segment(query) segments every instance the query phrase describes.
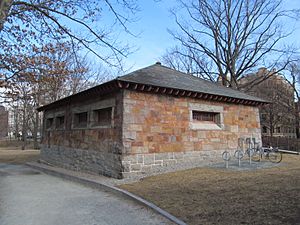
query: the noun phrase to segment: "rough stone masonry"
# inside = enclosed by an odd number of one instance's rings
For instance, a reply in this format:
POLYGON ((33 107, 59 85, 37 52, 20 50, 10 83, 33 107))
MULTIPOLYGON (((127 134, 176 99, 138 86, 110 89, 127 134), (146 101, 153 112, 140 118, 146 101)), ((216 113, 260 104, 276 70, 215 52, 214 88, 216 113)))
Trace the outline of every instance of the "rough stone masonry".
POLYGON ((240 137, 252 137, 261 142, 259 113, 258 108, 249 106, 213 102, 187 98, 179 98, 128 91, 124 91, 123 137, 124 155, 122 158, 122 163, 124 167, 123 176, 129 176, 135 173, 150 173, 154 171, 169 170, 164 167, 172 167, 172 169, 181 168, 193 167, 201 164, 208 163, 219 158, 224 150, 235 151, 237 148, 237 139, 240 137), (210 130, 202 129, 198 129, 192 126, 198 123, 192 120, 190 115, 193 109, 200 109, 204 111, 211 111, 215 109, 222 114, 222 118, 220 129, 214 129, 210 130))

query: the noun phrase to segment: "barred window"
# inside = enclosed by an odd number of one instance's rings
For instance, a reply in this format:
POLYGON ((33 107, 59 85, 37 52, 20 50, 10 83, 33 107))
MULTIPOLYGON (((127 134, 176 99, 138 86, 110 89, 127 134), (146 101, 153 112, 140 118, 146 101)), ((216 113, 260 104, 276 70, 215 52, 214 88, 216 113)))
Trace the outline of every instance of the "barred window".
POLYGON ((213 112, 194 111, 192 111, 192 114, 193 120, 200 121, 208 121, 217 123, 217 121, 219 113, 213 112))
POLYGON ((52 129, 53 127, 53 123, 54 119, 53 118, 50 118, 46 119, 46 129, 52 129))
POLYGON ((79 113, 75 113, 74 115, 74 119, 73 124, 75 128, 83 128, 87 127, 88 123, 88 112, 83 112, 79 113))
POLYGON ((112 117, 112 107, 108 107, 110 108, 105 108, 101 109, 93 110, 93 117, 94 121, 93 126, 109 126, 111 125, 112 117))
POLYGON ((65 121, 65 117, 63 116, 57 116, 56 119, 55 123, 56 121, 55 127, 56 125, 56 129, 63 129, 64 127, 65 121))

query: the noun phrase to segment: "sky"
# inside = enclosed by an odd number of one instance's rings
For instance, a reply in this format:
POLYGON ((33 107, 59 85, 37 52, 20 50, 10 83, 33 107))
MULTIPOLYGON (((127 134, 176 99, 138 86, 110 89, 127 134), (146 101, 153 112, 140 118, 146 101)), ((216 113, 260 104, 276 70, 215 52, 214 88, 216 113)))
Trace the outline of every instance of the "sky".
POLYGON ((168 29, 175 29, 176 27, 170 12, 169 11, 170 7, 174 7, 171 3, 175 3, 175 1, 173 0, 157 2, 150 0, 145 1, 141 0, 139 2, 141 11, 140 12, 140 20, 130 26, 137 31, 141 31, 141 33, 138 37, 134 39, 134 42, 138 49, 138 50, 129 56, 125 61, 127 66, 131 66, 132 64, 132 69, 136 69, 144 67, 155 63, 165 53, 166 49, 175 45, 175 42, 171 36, 168 32, 168 29))
MULTIPOLYGON (((164 0, 157 2, 154 0, 138 0, 140 11, 138 14, 139 19, 137 22, 130 24, 129 28, 134 32, 137 33, 141 32, 138 38, 130 37, 126 41, 138 48, 138 50, 127 57, 124 61, 127 68, 131 71, 153 64, 165 53, 166 49, 176 45, 176 42, 168 32, 167 29, 176 29, 176 25, 174 19, 169 10, 176 5, 176 0, 164 0)), ((286 40, 288 44, 300 45, 300 17, 299 21, 291 23, 289 20, 284 23, 284 27, 288 30, 295 29, 294 33, 286 40)), ((300 0, 284 0, 283 6, 290 9, 300 8, 300 0)))

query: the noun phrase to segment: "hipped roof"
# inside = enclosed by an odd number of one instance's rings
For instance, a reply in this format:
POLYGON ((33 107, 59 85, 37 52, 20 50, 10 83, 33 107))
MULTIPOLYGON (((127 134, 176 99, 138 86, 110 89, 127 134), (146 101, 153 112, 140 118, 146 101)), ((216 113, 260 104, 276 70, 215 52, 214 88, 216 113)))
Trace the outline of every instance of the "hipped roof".
POLYGON ((121 89, 127 89, 144 92, 151 92, 153 93, 170 95, 180 97, 189 97, 222 102, 227 102, 236 104, 251 105, 256 106, 262 104, 269 103, 265 100, 252 96, 240 91, 215 83, 169 68, 158 63, 135 71, 107 82, 86 90, 51 103, 47 105, 39 107, 37 110, 42 111, 60 106, 68 102, 78 100, 83 100, 89 96, 101 95, 108 94, 121 89))

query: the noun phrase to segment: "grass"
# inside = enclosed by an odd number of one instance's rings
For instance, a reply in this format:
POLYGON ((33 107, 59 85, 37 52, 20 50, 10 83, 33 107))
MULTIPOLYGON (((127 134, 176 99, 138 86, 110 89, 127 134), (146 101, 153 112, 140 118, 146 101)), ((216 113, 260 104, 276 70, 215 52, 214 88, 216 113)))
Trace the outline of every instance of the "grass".
POLYGON ((200 168, 164 174, 146 178, 139 182, 130 184, 122 185, 120 187, 138 195, 150 201, 186 222, 189 224, 283 224, 300 224, 300 156, 284 155, 283 161, 281 166, 253 171, 246 171, 242 172, 225 170, 210 168, 200 168))
POLYGON ((5 148, 0 148, 0 163, 8 163, 19 164, 23 164, 27 162, 35 161, 39 158, 40 152, 39 150, 13 150, 5 148))
MULTIPOLYGON (((0 147, 1 149, 14 150, 20 149, 21 150, 23 143, 22 141, 18 140, 0 140, 0 147)), ((33 140, 27 140, 26 145, 26 149, 33 149, 33 140)))

